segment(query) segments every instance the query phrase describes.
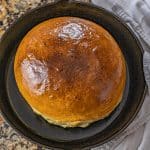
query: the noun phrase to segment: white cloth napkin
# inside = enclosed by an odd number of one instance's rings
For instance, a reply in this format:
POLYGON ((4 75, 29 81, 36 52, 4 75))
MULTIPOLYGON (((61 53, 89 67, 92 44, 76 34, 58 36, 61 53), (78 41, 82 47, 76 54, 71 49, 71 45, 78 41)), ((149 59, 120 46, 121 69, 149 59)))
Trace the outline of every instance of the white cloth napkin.
POLYGON ((123 133, 122 133, 114 139, 107 143, 99 147, 92 149, 95 150, 150 150, 150 0, 92 0, 93 3, 106 9, 112 12, 116 15, 118 16, 132 29, 139 39, 143 47, 144 51, 144 61, 143 61, 145 77, 148 86, 148 90, 142 107, 140 111, 134 120, 123 133))

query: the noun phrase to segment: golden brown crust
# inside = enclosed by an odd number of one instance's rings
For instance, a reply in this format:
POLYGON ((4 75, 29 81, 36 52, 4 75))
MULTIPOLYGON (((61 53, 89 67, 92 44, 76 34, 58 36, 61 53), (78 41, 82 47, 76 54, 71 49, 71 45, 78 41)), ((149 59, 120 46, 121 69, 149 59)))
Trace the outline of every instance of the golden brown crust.
POLYGON ((51 120, 57 120, 58 122, 70 124, 74 122, 84 122, 93 120, 94 121, 104 118, 117 106, 121 99, 125 84, 126 74, 125 62, 120 49, 118 45, 109 33, 99 25, 84 19, 73 17, 61 17, 59 18, 51 19, 43 22, 36 26, 31 30, 30 30, 21 42, 18 48, 15 58, 14 71, 16 80, 19 90, 30 106, 51 120))

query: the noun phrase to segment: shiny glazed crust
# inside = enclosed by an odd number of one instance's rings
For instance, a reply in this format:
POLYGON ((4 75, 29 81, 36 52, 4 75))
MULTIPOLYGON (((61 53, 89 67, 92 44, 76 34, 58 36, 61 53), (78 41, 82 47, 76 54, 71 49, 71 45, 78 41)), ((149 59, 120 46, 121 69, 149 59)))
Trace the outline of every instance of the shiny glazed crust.
POLYGON ((111 35, 102 27, 90 21, 84 19, 73 17, 60 17, 45 21, 36 26, 28 32, 19 45, 15 58, 14 68, 15 78, 20 92, 35 112, 45 118, 49 122, 64 127, 78 127, 76 126, 84 127, 95 121, 102 119, 109 115, 121 101, 125 85, 126 75, 126 70, 124 58, 118 45, 111 35))

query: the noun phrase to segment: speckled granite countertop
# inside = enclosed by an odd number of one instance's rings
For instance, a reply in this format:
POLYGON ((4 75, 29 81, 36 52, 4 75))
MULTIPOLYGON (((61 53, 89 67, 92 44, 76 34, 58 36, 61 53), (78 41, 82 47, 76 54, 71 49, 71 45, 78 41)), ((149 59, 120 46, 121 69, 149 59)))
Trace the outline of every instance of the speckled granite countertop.
MULTIPOLYGON (((0 0, 0 38, 13 22, 19 17, 27 11, 41 5, 48 3, 54 2, 56 0, 0 0)), ((0 117, 0 150, 46 150, 45 148, 38 146, 30 142, 23 138, 17 133, 3 120, 1 116, 0 117)), ((81 1, 88 2, 89 2, 89 0, 83 0, 81 1)))

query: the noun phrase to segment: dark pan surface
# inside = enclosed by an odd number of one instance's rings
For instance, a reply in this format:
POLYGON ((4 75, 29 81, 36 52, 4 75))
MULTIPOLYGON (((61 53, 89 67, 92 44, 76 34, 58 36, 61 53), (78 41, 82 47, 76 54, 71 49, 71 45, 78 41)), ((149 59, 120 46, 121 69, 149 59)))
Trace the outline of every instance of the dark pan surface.
POLYGON ((0 71, 1 69, 0 78, 0 108, 3 115, 10 124, 19 132, 26 137, 40 144, 45 145, 49 147, 61 148, 66 149, 72 149, 89 147, 98 145, 103 143, 109 140, 124 129, 131 121, 135 116, 142 105, 146 86, 144 78, 142 63, 142 50, 138 42, 134 36, 131 32, 123 23, 110 13, 101 8, 96 7, 92 5, 75 2, 62 1, 51 4, 42 7, 34 10, 28 13, 22 17, 7 31, 0 42, 0 71), (32 27, 41 22, 50 18, 58 17, 60 16, 74 16, 87 19, 95 22, 101 25, 112 34, 120 46, 124 55, 126 61, 127 73, 127 78, 126 87, 124 93, 123 99, 119 106, 106 118, 93 124, 85 129, 79 128, 68 129, 64 129, 60 127, 48 124, 45 120, 38 116, 34 114, 19 92, 14 78, 13 66, 16 49, 21 40, 24 36, 32 27))

